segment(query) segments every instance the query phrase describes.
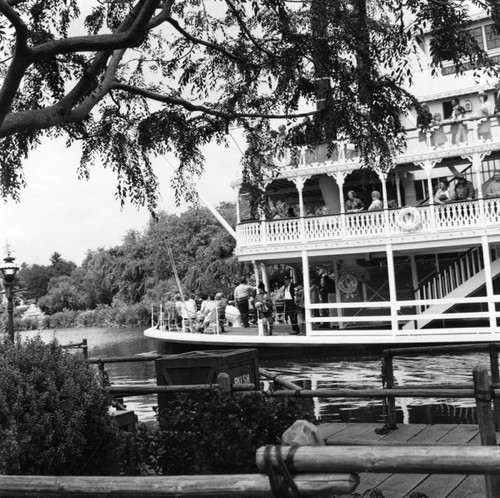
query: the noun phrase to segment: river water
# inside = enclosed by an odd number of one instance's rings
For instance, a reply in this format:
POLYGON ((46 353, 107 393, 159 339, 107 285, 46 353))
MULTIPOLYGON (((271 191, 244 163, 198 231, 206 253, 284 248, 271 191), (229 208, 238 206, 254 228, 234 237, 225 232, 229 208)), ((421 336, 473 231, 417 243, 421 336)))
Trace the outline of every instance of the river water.
MULTIPOLYGON (((291 359, 259 360, 259 366, 307 388, 381 388, 381 356, 357 353, 352 355, 336 355, 332 353, 319 356, 306 356, 291 359)), ((488 362, 487 354, 424 356, 394 360, 395 376, 399 385, 408 384, 426 386, 440 384, 460 384, 472 382, 472 370, 477 363, 488 362)), ((87 338, 89 349, 89 357, 103 357, 126 356, 156 351, 156 340, 144 337, 142 329, 88 328, 84 329, 66 329, 40 332, 41 337, 48 342, 54 335, 61 344, 78 343, 87 338)), ((398 420, 402 423, 476 423, 474 400, 454 399, 396 399, 398 420)), ((322 422, 342 421, 347 422, 384 422, 384 405, 381 400, 361 399, 323 399, 311 401, 308 406, 322 422)), ((135 363, 107 364, 106 369, 113 384, 156 384, 154 361, 135 363)), ((151 422, 155 420, 156 394, 126 398, 125 403, 130 410, 134 410, 140 422, 151 422)), ((36 332, 22 332, 21 337, 33 337, 36 332)))

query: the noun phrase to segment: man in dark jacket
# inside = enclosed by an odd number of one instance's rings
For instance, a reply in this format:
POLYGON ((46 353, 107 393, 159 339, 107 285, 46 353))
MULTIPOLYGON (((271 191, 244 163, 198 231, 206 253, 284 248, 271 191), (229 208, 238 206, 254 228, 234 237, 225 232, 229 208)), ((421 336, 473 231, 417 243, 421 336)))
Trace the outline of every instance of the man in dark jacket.
POLYGON ((297 321, 297 307, 295 303, 295 284, 291 280, 290 276, 284 276, 284 285, 281 289, 280 292, 283 296, 285 303, 285 323, 289 317, 289 319, 292 326, 292 334, 299 334, 299 329, 297 321))
POLYGON ((459 175, 457 178, 457 182, 455 186, 455 201, 463 201, 470 200, 474 199, 474 188, 471 182, 466 180, 464 175, 459 175))

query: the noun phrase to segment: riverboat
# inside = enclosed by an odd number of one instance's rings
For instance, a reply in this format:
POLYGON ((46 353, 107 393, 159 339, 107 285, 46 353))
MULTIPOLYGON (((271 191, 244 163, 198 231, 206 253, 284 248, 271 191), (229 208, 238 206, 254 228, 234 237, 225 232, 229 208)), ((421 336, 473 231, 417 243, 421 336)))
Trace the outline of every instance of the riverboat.
MULTIPOLYGON (((347 140, 337 139, 327 143, 299 144, 274 156, 272 160, 279 173, 270 177, 263 192, 273 217, 250 218, 250 191, 240 178, 232 184, 238 193, 236 238, 236 253, 240 261, 254 263, 255 279, 270 288, 269 268, 284 264, 294 279, 303 281, 304 290, 316 285, 316 279, 326 275, 334 284, 319 302, 305 291, 305 336, 282 333, 264 335, 264 327, 233 330, 225 333, 204 334, 174 331, 153 327, 146 331, 147 336, 159 339, 160 344, 190 349, 212 347, 304 347, 431 344, 499 341, 500 265, 500 183, 494 177, 500 170, 500 114, 494 114, 494 100, 500 98, 498 82, 484 78, 479 82, 473 69, 457 75, 451 62, 436 76, 431 74, 429 40, 422 37, 419 69, 414 72, 412 92, 434 117, 439 113, 443 120, 425 128, 417 128, 417 114, 406 117, 406 148, 394 157, 394 166, 388 170, 377 164, 362 169, 357 151, 347 140), (349 191, 354 191, 366 209, 355 212, 345 210, 349 191), (373 190, 381 193, 382 209, 368 210, 373 190), (449 182, 449 198, 439 199, 435 195, 441 181, 449 182), (458 99, 465 112, 458 120, 453 117, 453 99, 458 99), (468 191, 465 198, 460 198, 458 182, 464 176, 468 191), (291 206, 296 216, 286 216, 291 206)), ((479 14, 473 18, 472 29, 491 57, 500 59, 500 36, 495 33, 492 22, 479 14)))

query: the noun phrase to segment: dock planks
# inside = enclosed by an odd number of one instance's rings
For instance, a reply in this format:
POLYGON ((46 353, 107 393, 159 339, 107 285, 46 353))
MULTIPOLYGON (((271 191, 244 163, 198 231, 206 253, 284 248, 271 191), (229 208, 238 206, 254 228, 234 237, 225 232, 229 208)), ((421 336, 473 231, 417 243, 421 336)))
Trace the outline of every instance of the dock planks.
MULTIPOLYGON (((381 435, 375 433, 375 428, 381 428, 381 423, 330 423, 319 425, 320 435, 326 439, 328 445, 350 445, 354 444, 365 445, 393 445, 398 444, 407 445, 432 444, 441 445, 454 444, 480 445, 479 433, 477 425, 465 425, 443 424, 428 425, 422 424, 399 425, 397 430, 381 435)), ((473 475, 419 474, 360 473, 360 483, 355 492, 362 494, 368 490, 377 488, 383 493, 385 498, 407 498, 413 493, 420 492, 431 498, 485 498, 485 481, 484 476, 473 475)))

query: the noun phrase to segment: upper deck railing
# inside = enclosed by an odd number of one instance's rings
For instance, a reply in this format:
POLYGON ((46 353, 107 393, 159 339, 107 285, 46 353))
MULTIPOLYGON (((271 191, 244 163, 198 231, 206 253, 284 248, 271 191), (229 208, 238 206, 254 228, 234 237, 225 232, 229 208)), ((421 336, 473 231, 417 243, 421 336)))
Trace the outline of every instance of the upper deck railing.
POLYGON ((500 224, 500 198, 489 198, 460 202, 452 202, 442 205, 431 205, 354 213, 273 220, 242 223, 237 226, 238 249, 241 253, 247 247, 282 245, 323 241, 331 241, 338 245, 350 246, 353 241, 367 240, 376 244, 380 242, 381 237, 397 236, 397 241, 402 241, 405 235, 413 238, 418 234, 437 234, 446 232, 448 237, 453 238, 453 234, 459 235, 464 229, 481 228, 498 228, 500 224))
MULTIPOLYGON (((500 114, 484 117, 470 117, 459 121, 449 120, 443 121, 440 126, 431 126, 427 129, 411 128, 406 130, 406 149, 395 157, 395 163, 400 164, 415 161, 430 155, 434 158, 456 156, 465 149, 478 148, 488 151, 499 149, 500 140, 500 114)), ((355 165, 359 163, 359 155, 354 145, 343 139, 338 139, 320 144, 296 144, 301 151, 298 163, 293 161, 291 153, 286 153, 273 159, 276 165, 280 167, 284 175, 289 171, 297 168, 314 167, 332 164, 348 164, 355 165), (333 152, 331 147, 330 143, 334 143, 333 152)))

